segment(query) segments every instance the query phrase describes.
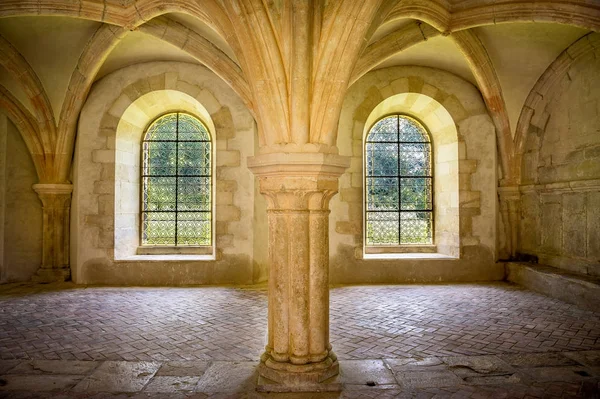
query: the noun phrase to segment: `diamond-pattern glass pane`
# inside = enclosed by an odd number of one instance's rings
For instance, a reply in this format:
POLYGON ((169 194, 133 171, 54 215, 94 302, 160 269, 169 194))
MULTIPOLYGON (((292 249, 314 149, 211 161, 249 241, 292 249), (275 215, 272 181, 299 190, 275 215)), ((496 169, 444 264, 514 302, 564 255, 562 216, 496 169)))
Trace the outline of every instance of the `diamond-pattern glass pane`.
POLYGON ((143 148, 142 182, 143 186, 142 203, 142 245, 210 245, 212 241, 212 164, 210 136, 205 126, 197 119, 187 114, 173 113, 159 118, 150 127, 144 137, 143 148))
POLYGON ((365 147, 366 151, 366 160, 367 176, 394 176, 398 175, 398 143, 373 143, 367 142, 365 147))
POLYGON ((375 123, 371 130, 369 134, 369 142, 398 142, 398 122, 396 116, 384 118, 375 123))
POLYGON ((432 158, 430 137, 421 124, 412 118, 400 115, 393 115, 378 121, 368 134, 365 145, 365 161, 366 185, 365 189, 366 205, 366 221, 365 232, 367 245, 432 244, 433 218, 432 158))

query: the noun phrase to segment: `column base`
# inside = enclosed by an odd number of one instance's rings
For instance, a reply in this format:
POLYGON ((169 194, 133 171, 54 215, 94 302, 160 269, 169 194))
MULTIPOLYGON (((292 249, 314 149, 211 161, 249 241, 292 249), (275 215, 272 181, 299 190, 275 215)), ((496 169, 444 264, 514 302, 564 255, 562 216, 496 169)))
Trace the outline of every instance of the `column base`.
POLYGON ((38 283, 45 283, 60 282, 69 281, 71 277, 71 273, 70 268, 41 268, 37 271, 36 275, 32 276, 32 281, 38 283))
POLYGON ((296 365, 289 363, 276 362, 267 354, 263 355, 258 369, 259 377, 257 391, 262 392, 338 392, 342 390, 342 384, 338 382, 336 377, 339 373, 339 364, 335 355, 332 352, 328 357, 321 362, 302 365, 296 365))

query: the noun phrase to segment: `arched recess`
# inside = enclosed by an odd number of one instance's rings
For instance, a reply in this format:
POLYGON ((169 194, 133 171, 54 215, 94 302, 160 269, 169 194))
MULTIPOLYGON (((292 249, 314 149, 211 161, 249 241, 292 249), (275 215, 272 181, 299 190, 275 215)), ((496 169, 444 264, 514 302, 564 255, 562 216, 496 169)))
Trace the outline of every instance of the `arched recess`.
POLYGON ((433 148, 433 221, 433 247, 413 246, 402 248, 367 247, 365 239, 363 244, 365 253, 414 252, 419 251, 434 252, 454 257, 460 257, 459 211, 458 196, 459 173, 458 158, 458 134, 456 126, 449 112, 436 100, 422 93, 402 93, 388 97, 376 106, 369 115, 364 126, 363 143, 376 121, 387 115, 402 114, 410 116, 421 122, 430 134, 433 148))
POLYGON ((480 94, 475 86, 450 73, 432 68, 406 66, 380 69, 368 73, 351 86, 346 95, 339 123, 337 144, 341 155, 351 156, 351 168, 340 178, 340 195, 333 198, 331 205, 330 228, 330 273, 332 281, 338 283, 388 283, 503 279, 503 269, 494 262, 496 257, 497 203, 496 185, 497 179, 497 162, 495 128, 480 94), (401 111, 419 119, 432 133, 437 166, 434 171, 438 178, 434 183, 449 202, 445 208, 447 214, 439 227, 448 226, 445 239, 438 240, 437 254, 373 254, 365 259, 363 242, 363 137, 378 116, 401 111))
MULTIPOLYGON (((162 115, 174 112, 185 112, 200 120, 208 129, 211 137, 215 137, 215 125, 206 108, 195 98, 184 92, 173 90, 155 90, 142 95, 132 102, 122 115, 116 129, 115 150, 115 167, 114 260, 120 260, 140 254, 140 228, 141 180, 140 176, 141 162, 141 146, 144 133, 150 124, 162 115)), ((216 147, 213 142, 212 149, 212 214, 215 215, 215 163, 216 147)), ((189 254, 192 248, 185 248, 166 250, 158 248, 159 254, 174 253, 181 253, 187 249, 189 254)), ((213 241, 212 248, 204 248, 191 253, 215 256, 213 241)), ((212 222, 212 235, 214 238, 216 224, 212 222)))
POLYGON ((71 230, 71 251, 73 278, 78 283, 115 284, 119 285, 252 283, 266 279, 265 248, 254 248, 254 234, 265 227, 254 221, 254 178, 243 161, 254 153, 257 134, 253 118, 241 100, 227 85, 206 68, 192 64, 173 62, 152 62, 129 66, 109 74, 94 85, 79 117, 74 167, 74 187, 71 230), (215 215, 214 222, 216 247, 213 255, 189 254, 136 255, 135 250, 139 244, 139 214, 140 145, 142 134, 152 120, 163 113, 176 110, 187 112, 199 118, 211 132, 215 150, 215 215))

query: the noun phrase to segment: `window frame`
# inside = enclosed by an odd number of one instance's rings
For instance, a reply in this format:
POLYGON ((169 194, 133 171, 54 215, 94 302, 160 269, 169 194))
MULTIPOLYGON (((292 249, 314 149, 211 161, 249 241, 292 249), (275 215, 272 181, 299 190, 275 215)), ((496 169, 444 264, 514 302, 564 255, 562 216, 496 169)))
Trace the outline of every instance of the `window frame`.
MULTIPOLYGON (((215 164, 216 166, 215 157, 216 152, 215 143, 215 134, 209 129, 209 125, 200 117, 184 110, 172 110, 160 114, 156 116, 147 124, 142 133, 142 138, 140 142, 140 161, 139 174, 140 178, 139 191, 139 244, 137 250, 138 255, 214 255, 214 250, 216 239, 216 221, 215 164), (145 153, 144 149, 145 137, 152 125, 162 118, 170 114, 186 115, 198 121, 205 129, 209 137, 210 149, 210 210, 208 211, 210 215, 210 244, 206 245, 184 244, 167 245, 157 244, 143 244, 144 225, 143 227, 144 213, 144 159, 145 153)), ((179 174, 174 177, 178 178, 179 174)))
MULTIPOLYGON (((362 167, 363 181, 363 252, 366 254, 422 253, 437 253, 436 239, 435 234, 435 163, 433 137, 426 125, 418 118, 412 115, 400 112, 391 112, 381 116, 373 122, 366 131, 363 141, 362 151, 363 163, 362 167), (428 176, 418 176, 428 178, 431 180, 431 210, 418 210, 418 212, 429 212, 431 215, 431 243, 411 244, 385 244, 375 245, 367 243, 367 216, 368 212, 367 195, 368 186, 367 181, 367 152, 368 137, 375 126, 381 121, 389 117, 405 118, 416 121, 429 137, 429 142, 414 142, 415 144, 424 143, 429 144, 430 164, 430 171, 428 176)), ((403 212, 410 212, 410 210, 401 211, 401 197, 399 197, 399 203, 398 215, 403 212)), ((403 178, 398 168, 398 175, 394 176, 399 179, 403 178)), ((398 229, 399 234, 398 241, 401 240, 401 229, 398 229)), ((410 142, 402 142, 398 140, 398 144, 406 143, 410 145, 410 142)), ((399 149, 397 154, 400 155, 399 149)))

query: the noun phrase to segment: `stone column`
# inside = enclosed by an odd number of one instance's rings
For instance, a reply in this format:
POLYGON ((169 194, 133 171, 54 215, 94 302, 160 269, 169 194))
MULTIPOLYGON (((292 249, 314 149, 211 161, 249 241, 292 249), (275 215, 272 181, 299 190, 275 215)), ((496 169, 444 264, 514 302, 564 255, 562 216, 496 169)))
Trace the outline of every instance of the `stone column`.
POLYGON ((266 197, 268 206, 269 250, 268 341, 258 372, 263 377, 281 384, 281 390, 310 390, 323 381, 338 374, 339 366, 329 342, 329 247, 328 239, 329 201, 338 192, 338 178, 349 165, 349 159, 338 155, 317 153, 272 153, 249 158, 248 163, 250 169, 259 179, 261 193, 266 197))
POLYGON ((519 186, 511 186, 509 187, 499 187, 498 191, 500 202, 500 210, 505 230, 506 244, 507 250, 511 259, 515 259, 518 247, 518 231, 519 227, 520 195, 519 186))
POLYGON ((43 205, 43 244, 42 263, 41 267, 33 278, 34 281, 41 282, 66 281, 70 279, 69 250, 70 208, 73 186, 70 184, 36 184, 32 187, 37 193, 43 205))

